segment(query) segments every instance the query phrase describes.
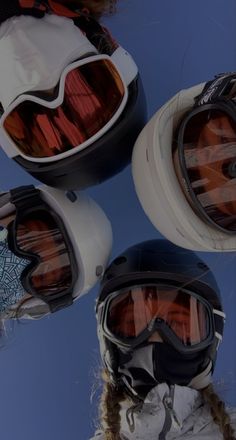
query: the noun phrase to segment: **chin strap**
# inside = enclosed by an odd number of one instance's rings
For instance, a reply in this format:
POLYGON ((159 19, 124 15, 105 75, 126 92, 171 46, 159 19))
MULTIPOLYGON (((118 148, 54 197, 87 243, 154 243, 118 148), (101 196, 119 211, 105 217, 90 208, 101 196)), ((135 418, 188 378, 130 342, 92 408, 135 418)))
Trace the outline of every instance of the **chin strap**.
POLYGON ((197 390, 200 390, 206 387, 211 383, 212 373, 212 362, 211 360, 205 369, 205 370, 193 378, 188 385, 188 386, 197 390))

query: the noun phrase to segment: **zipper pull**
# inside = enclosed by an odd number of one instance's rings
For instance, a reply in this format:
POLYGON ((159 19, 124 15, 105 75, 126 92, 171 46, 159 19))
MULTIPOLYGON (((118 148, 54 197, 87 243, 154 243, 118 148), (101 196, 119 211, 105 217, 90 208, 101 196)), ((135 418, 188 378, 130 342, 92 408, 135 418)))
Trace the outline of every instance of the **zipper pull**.
POLYGON ((165 407, 169 412, 171 416, 171 417, 175 422, 178 426, 179 427, 181 428, 181 426, 178 420, 175 412, 173 408, 173 402, 171 397, 167 396, 165 396, 163 402, 165 407))

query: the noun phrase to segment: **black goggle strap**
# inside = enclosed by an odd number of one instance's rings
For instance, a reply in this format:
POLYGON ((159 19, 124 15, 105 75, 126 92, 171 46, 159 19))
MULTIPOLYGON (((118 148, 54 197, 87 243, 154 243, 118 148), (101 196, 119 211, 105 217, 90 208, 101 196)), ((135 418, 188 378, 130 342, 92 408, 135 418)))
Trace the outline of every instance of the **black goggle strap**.
MULTIPOLYGON (((29 212, 35 208, 40 209, 44 209, 48 210, 48 206, 42 199, 40 194, 40 190, 36 188, 32 185, 26 185, 28 186, 23 186, 10 190, 10 194, 11 196, 10 201, 15 205, 16 209, 16 217, 18 221, 29 212)), ((72 292, 64 294, 55 294, 51 296, 45 297, 43 295, 39 295, 31 293, 33 297, 37 297, 47 303, 50 309, 51 313, 55 312, 68 306, 72 305, 73 301, 72 292)), ((10 238, 11 244, 10 242, 11 247, 15 247, 15 240, 10 238)))
POLYGON ((36 188, 32 185, 26 185, 28 186, 23 186, 10 190, 10 202, 14 204, 16 208, 17 216, 17 218, 21 218, 23 213, 24 217, 28 210, 31 210, 36 207, 40 209, 40 208, 44 208, 44 210, 47 206, 42 199, 40 195, 40 190, 36 188))
POLYGON ((16 254, 23 257, 28 257, 29 259, 33 259, 30 255, 27 255, 19 249, 18 250, 15 231, 15 227, 17 223, 35 209, 47 209, 48 207, 42 200, 40 195, 40 191, 32 185, 28 185, 15 188, 9 191, 10 195, 10 201, 15 207, 16 213, 15 220, 9 227, 8 243, 11 250, 16 254))
POLYGON ((224 326, 226 318, 226 315, 222 310, 214 309, 213 310, 215 325, 215 336, 218 340, 217 349, 222 341, 223 333, 224 326))
POLYGON ((204 87, 202 91, 199 95, 195 97, 195 101, 194 108, 200 107, 201 106, 205 104, 209 104, 214 103, 222 96, 227 89, 227 88, 230 84, 232 80, 236 80, 236 72, 229 72, 227 73, 223 73, 215 76, 214 80, 210 81, 207 82, 204 87))

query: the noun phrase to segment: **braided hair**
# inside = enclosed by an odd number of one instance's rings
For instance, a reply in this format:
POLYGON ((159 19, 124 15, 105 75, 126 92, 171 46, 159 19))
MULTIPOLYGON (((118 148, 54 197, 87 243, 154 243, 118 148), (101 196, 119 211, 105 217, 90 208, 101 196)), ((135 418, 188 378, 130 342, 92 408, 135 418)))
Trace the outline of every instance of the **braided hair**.
POLYGON ((101 397, 100 404, 100 415, 101 427, 103 431, 106 440, 121 440, 120 435, 120 422, 121 420, 120 415, 120 411, 121 407, 120 403, 126 399, 127 397, 124 391, 120 387, 115 385, 110 382, 109 374, 106 370, 102 370, 102 377, 104 381, 104 385, 103 390, 101 397))
POLYGON ((219 397, 214 390, 212 384, 209 384, 208 386, 200 391, 205 402, 209 404, 211 412, 212 417, 214 421, 219 427, 220 430, 223 435, 224 440, 236 440, 236 437, 233 429, 230 423, 231 423, 230 418, 228 414, 225 409, 225 404, 219 397))

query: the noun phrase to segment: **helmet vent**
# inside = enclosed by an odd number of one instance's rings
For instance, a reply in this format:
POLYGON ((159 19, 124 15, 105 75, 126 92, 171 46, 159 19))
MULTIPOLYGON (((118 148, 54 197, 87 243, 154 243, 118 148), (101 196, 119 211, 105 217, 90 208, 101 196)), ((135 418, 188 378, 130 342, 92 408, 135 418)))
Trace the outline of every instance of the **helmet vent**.
POLYGON ((208 266, 206 264, 202 262, 198 262, 197 264, 198 268, 199 268, 206 271, 207 270, 209 270, 208 266))
POLYGON ((68 191, 66 192, 66 196, 73 204, 76 200, 77 202, 77 196, 75 192, 73 191, 68 191))
POLYGON ((122 256, 120 257, 119 257, 114 260, 114 264, 117 265, 119 265, 127 262, 127 258, 123 256, 122 256))
POLYGON ((96 267, 96 276, 99 277, 103 274, 103 267, 104 266, 100 265, 96 267))

